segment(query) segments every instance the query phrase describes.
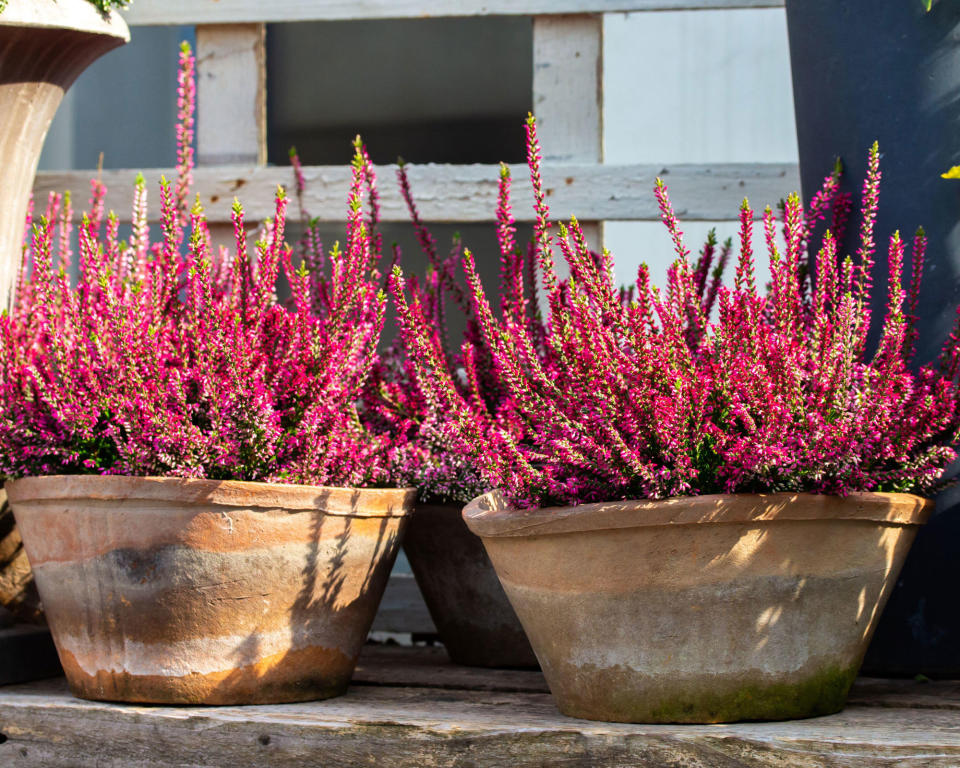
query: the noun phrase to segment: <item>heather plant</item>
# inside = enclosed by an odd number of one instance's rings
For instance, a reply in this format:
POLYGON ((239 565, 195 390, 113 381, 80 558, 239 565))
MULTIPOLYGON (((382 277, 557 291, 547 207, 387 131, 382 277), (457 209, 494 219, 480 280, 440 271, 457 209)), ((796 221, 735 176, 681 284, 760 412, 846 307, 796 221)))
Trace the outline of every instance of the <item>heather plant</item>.
MULTIPOLYGON (((473 463, 471 452, 462 450, 443 410, 422 386, 400 336, 375 365, 364 401, 372 424, 391 435, 394 443, 393 465, 396 481, 418 486, 421 500, 464 503, 490 488, 473 463)), ((496 418, 503 415, 507 420, 513 412, 507 393, 491 370, 490 357, 477 316, 458 278, 463 255, 463 243, 457 235, 448 254, 441 256, 437 242, 420 217, 410 185, 406 166, 401 160, 397 171, 398 183, 420 246, 430 266, 422 279, 411 278, 409 286, 430 321, 428 330, 446 373, 462 398, 475 402, 496 418), (451 308, 465 320, 463 339, 457 344, 450 336, 448 320, 451 308)), ((513 299, 524 292, 522 284, 533 276, 532 250, 517 247, 516 229, 510 210, 510 171, 504 164, 500 171, 497 236, 500 254, 500 290, 502 305, 532 327, 541 321, 529 305, 517 305, 513 299)), ((403 260, 395 245, 394 265, 403 260)), ((511 429, 506 420, 501 426, 511 429)))
MULTIPOLYGON (((421 502, 463 503, 489 489, 467 455, 456 447, 456 441, 448 432, 447 420, 421 388, 401 338, 396 338, 375 360, 361 399, 361 420, 374 433, 389 441, 388 472, 393 485, 418 487, 421 502)), ((502 394, 496 379, 486 374, 489 366, 477 363, 477 356, 486 361, 481 331, 457 275, 462 258, 462 243, 457 236, 448 255, 441 255, 435 238, 421 219, 410 186, 407 166, 400 160, 396 176, 420 246, 429 263, 428 273, 421 279, 413 277, 409 285, 430 318, 430 333, 435 344, 442 350, 447 372, 465 398, 473 387, 488 408, 497 412, 502 394), (465 340, 470 357, 465 359, 460 345, 454 345, 447 329, 450 305, 465 317, 465 340)), ((500 240, 504 292, 512 279, 532 276, 528 257, 514 243, 514 225, 509 213, 509 171, 504 165, 501 180, 500 240)), ((306 182, 298 153, 292 148, 290 154, 303 229, 297 251, 309 265, 322 254, 317 220, 311 217, 304 203, 306 182)), ((378 223, 377 193, 372 185, 369 229, 374 232, 378 223)), ((394 266, 403 260, 401 248, 394 243, 392 253, 394 266)), ((377 234, 376 245, 381 248, 382 241, 377 234)))
POLYGON ((837 229, 844 227, 852 199, 839 192, 838 173, 830 175, 805 211, 797 194, 784 201, 780 218, 768 207, 761 217, 772 279, 765 292, 757 288, 753 247, 754 213, 746 199, 740 211, 739 253, 731 286, 722 283, 717 271, 732 249, 715 257, 710 242, 696 263, 691 258, 662 180, 653 190, 677 254, 662 290, 651 284, 647 265, 639 267, 635 286, 615 291, 612 256, 589 252, 578 221, 552 228, 544 198, 535 121, 527 123, 529 163, 535 206, 534 256, 547 307, 543 323, 527 322, 536 299, 519 280, 498 314, 490 305, 469 249, 463 255, 470 300, 482 341, 463 345, 467 386, 456 379, 438 341, 430 305, 397 267, 390 278, 400 327, 422 395, 444 419, 446 432, 487 482, 520 507, 713 493, 800 491, 841 494, 857 491, 930 491, 954 453, 960 416, 958 326, 936 364, 910 368, 916 334, 915 317, 926 242, 921 230, 913 239, 909 287, 904 286, 905 243, 898 232, 890 238, 888 298, 877 349, 868 349, 875 242, 873 229, 879 200, 879 150, 872 146, 862 196, 859 249, 849 257, 837 254, 837 229), (499 410, 491 410, 478 393, 469 364, 481 350, 490 356, 483 370, 503 393, 499 410), (830 226, 814 256, 807 256, 812 232, 822 221, 830 226), (559 281, 554 263, 556 249, 569 266, 569 281, 559 281), (782 227, 785 246, 778 245, 777 228, 782 227))
POLYGON ((79 473, 167 476, 360 486, 384 481, 388 441, 363 428, 356 405, 376 354, 386 298, 380 287, 375 241, 364 217, 373 172, 362 146, 355 153, 345 244, 334 246, 321 264, 300 261, 284 240, 288 200, 282 188, 277 191, 275 217, 264 225, 258 242, 249 245, 243 210, 237 201, 232 212, 235 246, 215 248, 199 202, 188 210, 195 86, 193 55, 183 47, 179 80, 178 181, 161 181, 161 230, 156 240, 147 221, 147 188, 141 176, 135 183, 131 238, 121 240, 117 215, 103 216, 104 186, 95 180, 90 210, 79 225, 76 259, 72 251, 71 201, 55 195, 29 231, 12 311, 0 317, 0 477, 79 473), (290 287, 290 301, 278 300, 277 285, 281 271, 290 287))

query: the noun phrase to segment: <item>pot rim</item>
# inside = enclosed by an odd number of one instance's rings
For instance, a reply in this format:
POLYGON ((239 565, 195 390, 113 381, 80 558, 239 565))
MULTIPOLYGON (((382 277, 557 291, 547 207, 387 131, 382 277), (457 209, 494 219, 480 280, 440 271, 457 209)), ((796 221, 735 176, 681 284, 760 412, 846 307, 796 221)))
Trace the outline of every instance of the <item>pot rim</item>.
POLYGON ((676 497, 660 500, 633 500, 593 503, 570 507, 554 507, 520 510, 509 508, 499 489, 473 499, 464 509, 463 517, 472 532, 482 537, 515 537, 559 534, 609 529, 709 524, 763 523, 789 521, 835 520, 868 521, 893 525, 920 525, 926 522, 934 506, 934 501, 910 494, 858 492, 843 497, 810 493, 728 494, 676 497))
POLYGON ((412 512, 416 492, 415 488, 357 488, 172 477, 142 477, 119 475, 46 475, 7 481, 5 488, 9 502, 16 505, 83 498, 107 501, 150 501, 171 504, 203 505, 263 509, 310 510, 322 509, 326 514, 357 517, 404 517, 412 512))
POLYGON ((88 0, 11 0, 0 16, 0 27, 23 27, 35 29, 61 29, 116 38, 123 42, 129 42, 130 36, 128 25, 118 12, 113 11, 106 15, 101 14, 88 0))

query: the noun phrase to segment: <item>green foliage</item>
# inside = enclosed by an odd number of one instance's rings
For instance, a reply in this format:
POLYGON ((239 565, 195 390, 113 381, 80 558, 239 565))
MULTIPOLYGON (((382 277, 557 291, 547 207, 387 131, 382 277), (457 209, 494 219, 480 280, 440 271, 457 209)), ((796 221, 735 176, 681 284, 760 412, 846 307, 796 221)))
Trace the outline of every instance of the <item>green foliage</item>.
MULTIPOLYGON (((126 8, 133 0, 87 0, 92 4, 102 13, 106 14, 115 8, 126 8)), ((6 9, 9 0, 0 0, 0 13, 6 9)))
POLYGON ((109 13, 114 8, 124 8, 128 6, 132 0, 88 0, 103 13, 109 13))

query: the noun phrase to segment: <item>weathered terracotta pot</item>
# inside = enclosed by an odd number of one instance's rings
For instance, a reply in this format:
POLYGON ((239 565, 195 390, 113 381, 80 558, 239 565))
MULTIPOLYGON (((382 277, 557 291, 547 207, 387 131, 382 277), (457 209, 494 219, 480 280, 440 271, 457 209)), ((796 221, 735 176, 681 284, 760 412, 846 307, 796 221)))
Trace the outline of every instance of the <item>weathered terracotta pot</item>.
POLYGON ((468 666, 514 668, 537 667, 537 661, 519 621, 507 598, 480 539, 469 531, 461 514, 463 505, 437 505, 417 504, 403 538, 403 547, 432 618, 451 661, 468 666))
POLYGON ((103 16, 88 0, 9 0, 0 15, 0 155, 3 159, 3 172, 0 176, 0 310, 6 309, 20 257, 26 209, 40 154, 49 126, 65 92, 82 72, 98 57, 130 40, 124 20, 116 12, 103 16))
POLYGON ((326 698, 345 692, 387 581, 415 491, 352 489, 160 478, 59 476, 23 479, 6 487, 72 693, 84 699, 185 704, 273 703, 326 698))
POLYGON ((804 494, 708 496, 657 501, 630 501, 526 511, 510 510, 496 492, 473 500, 463 512, 470 529, 481 536, 501 581, 527 633, 561 712, 575 717, 622 722, 718 722, 797 718, 838 712, 842 708, 880 614, 918 528, 929 515, 928 501, 903 494, 855 494, 845 498, 804 494))

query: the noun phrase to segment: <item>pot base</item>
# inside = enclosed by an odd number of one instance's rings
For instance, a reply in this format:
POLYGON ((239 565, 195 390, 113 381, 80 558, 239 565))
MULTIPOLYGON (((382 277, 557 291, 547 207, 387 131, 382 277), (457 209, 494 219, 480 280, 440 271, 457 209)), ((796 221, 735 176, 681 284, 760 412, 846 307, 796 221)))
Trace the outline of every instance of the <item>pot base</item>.
POLYGON ((220 672, 177 676, 132 674, 124 671, 98 670, 93 676, 84 671, 70 652, 60 652, 71 693, 78 698, 100 701, 170 705, 255 705, 290 703, 332 698, 345 694, 349 685, 355 661, 336 650, 317 647, 288 652, 277 658, 264 658, 252 664, 220 672))
POLYGON ((857 666, 843 670, 832 666, 806 675, 797 675, 797 682, 765 681, 763 675, 745 674, 738 680, 718 680, 710 678, 673 679, 667 692, 651 678, 648 684, 632 670, 624 668, 584 669, 577 677, 583 684, 579 691, 567 693, 557 704, 561 712, 570 717, 611 722, 674 724, 715 724, 742 721, 769 721, 799 719, 835 714, 843 709, 850 689, 857 675, 857 666))

